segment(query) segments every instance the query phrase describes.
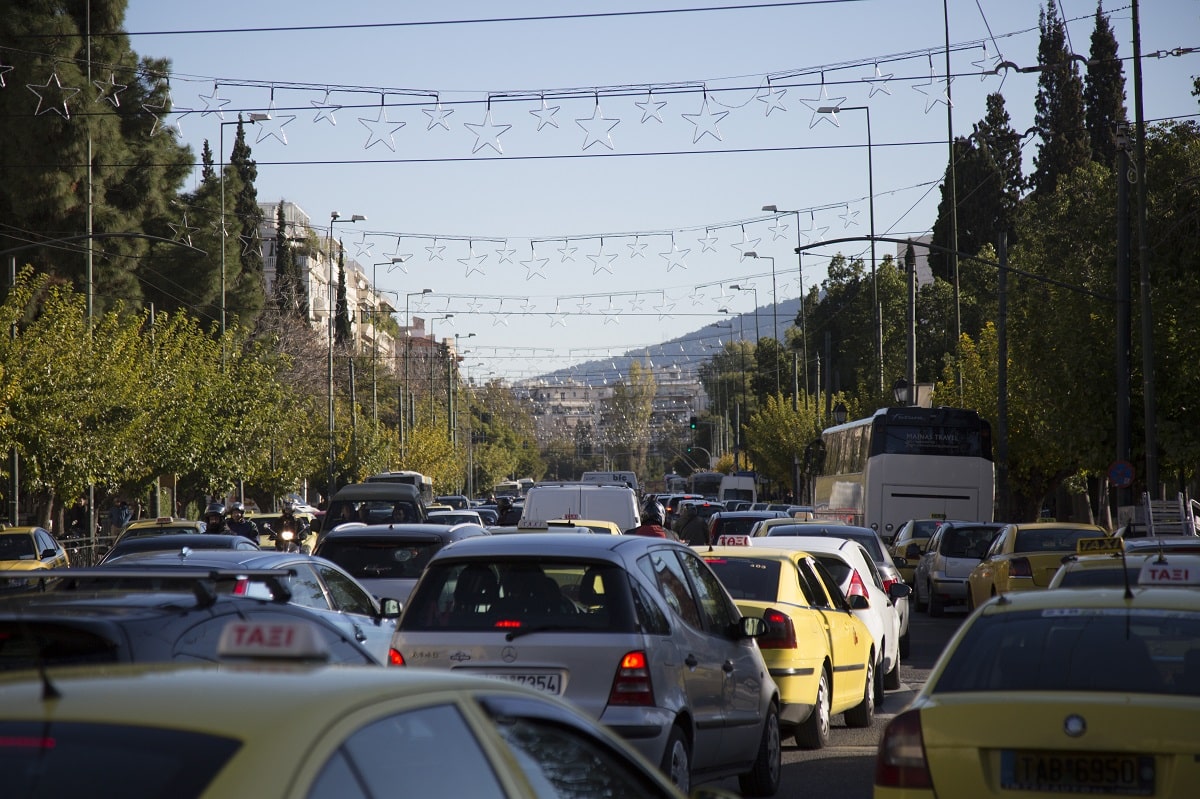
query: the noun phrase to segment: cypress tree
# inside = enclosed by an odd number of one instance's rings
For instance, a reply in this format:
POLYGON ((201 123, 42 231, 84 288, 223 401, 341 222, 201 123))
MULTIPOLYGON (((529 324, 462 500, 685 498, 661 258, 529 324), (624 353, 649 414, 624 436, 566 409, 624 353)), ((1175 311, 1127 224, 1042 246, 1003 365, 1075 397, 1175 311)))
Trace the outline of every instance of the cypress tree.
POLYGON ((1086 108, 1086 125, 1090 140, 1092 160, 1111 168, 1115 165, 1116 152, 1114 134, 1117 127, 1128 121, 1126 116, 1123 66, 1119 58, 1117 42, 1111 25, 1098 2, 1085 79, 1084 97, 1086 108))
POLYGON ((1049 0, 1047 7, 1039 15, 1040 37, 1038 59, 1041 69, 1038 92, 1035 103, 1035 123, 1041 138, 1041 144, 1034 158, 1035 169, 1030 181, 1034 197, 1053 193, 1057 186, 1059 178, 1088 163, 1091 157, 1091 149, 1085 121, 1082 81, 1076 60, 1068 48, 1065 25, 1053 0, 1049 0))
POLYGON ((344 246, 339 238, 338 273, 335 318, 335 328, 336 340, 338 344, 345 345, 351 341, 352 330, 348 307, 346 277, 344 258, 344 246))
POLYGON ((301 304, 298 266, 294 249, 287 233, 287 223, 284 211, 284 204, 281 200, 277 206, 275 248, 275 282, 274 287, 276 304, 284 318, 299 317, 301 304))
POLYGON ((231 182, 227 175, 227 184, 233 191, 233 214, 235 221, 229 234, 238 244, 240 273, 236 282, 234 307, 245 325, 251 326, 265 304, 266 291, 260 232, 263 216, 258 204, 256 187, 257 167, 245 138, 245 128, 240 115, 228 168, 237 178, 231 182))

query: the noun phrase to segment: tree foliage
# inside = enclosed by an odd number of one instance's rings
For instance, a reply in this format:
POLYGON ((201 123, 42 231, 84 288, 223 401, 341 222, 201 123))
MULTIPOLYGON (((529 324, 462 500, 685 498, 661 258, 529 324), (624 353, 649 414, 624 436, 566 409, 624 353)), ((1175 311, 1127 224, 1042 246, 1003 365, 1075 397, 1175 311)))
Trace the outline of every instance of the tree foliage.
POLYGON ((1035 102, 1035 125, 1042 141, 1034 158, 1035 171, 1029 180, 1035 197, 1053 194, 1061 178, 1091 160, 1091 146, 1086 125, 1083 90, 1078 64, 1069 48, 1065 25, 1054 0, 1050 0, 1039 16, 1040 39, 1037 62, 1041 68, 1038 93, 1035 102))
POLYGON ((1126 118, 1123 65, 1119 57, 1117 42, 1110 22, 1098 1, 1084 85, 1085 119, 1090 144, 1092 160, 1110 168, 1114 167, 1116 158, 1115 134, 1118 127, 1126 123, 1126 118))

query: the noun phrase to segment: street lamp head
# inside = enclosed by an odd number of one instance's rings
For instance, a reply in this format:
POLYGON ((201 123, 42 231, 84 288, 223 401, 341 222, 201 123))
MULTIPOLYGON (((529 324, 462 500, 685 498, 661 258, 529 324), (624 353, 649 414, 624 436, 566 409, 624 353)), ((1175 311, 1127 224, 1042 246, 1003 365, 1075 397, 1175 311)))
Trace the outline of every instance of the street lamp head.
POLYGON ((730 288, 734 290, 741 290, 741 288, 740 284, 732 284, 731 283, 730 288))
POLYGON ((840 425, 845 423, 848 413, 847 408, 843 402, 838 402, 832 409, 833 418, 836 424, 840 425))
POLYGON ((835 115, 840 110, 844 110, 837 106, 819 106, 817 109, 817 113, 824 114, 831 114, 835 115))
POLYGON ((743 253, 743 257, 748 258, 752 258, 757 259, 759 256, 756 251, 747 251, 743 253))
POLYGON ((352 214, 350 221, 353 222, 362 221, 366 221, 366 216, 358 214, 352 214))
POLYGON ((340 213, 337 211, 332 211, 331 214, 331 221, 336 220, 340 218, 340 213))
POLYGON ((722 308, 718 308, 718 312, 727 314, 730 313, 728 309, 724 307, 720 307, 722 308))
POLYGON ((776 205, 772 204, 768 205, 764 205, 761 210, 765 212, 774 213, 778 213, 778 209, 776 205))
POLYGON ((249 114, 247 121, 252 124, 262 121, 267 121, 271 119, 270 113, 263 113, 253 112, 249 114))

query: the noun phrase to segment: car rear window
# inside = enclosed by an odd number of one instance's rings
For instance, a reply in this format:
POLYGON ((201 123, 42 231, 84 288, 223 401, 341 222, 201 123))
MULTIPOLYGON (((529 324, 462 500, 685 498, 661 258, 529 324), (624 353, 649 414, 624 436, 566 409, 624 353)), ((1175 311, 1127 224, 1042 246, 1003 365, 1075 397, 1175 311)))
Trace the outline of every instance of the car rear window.
POLYGON ((1014 546, 1014 551, 1020 553, 1035 553, 1039 551, 1060 551, 1075 552, 1078 539, 1102 537, 1106 534, 1102 531, 1097 530, 1062 528, 1018 530, 1014 546))
POLYGON ((943 532, 939 551, 942 555, 949 557, 972 558, 982 559, 986 554, 991 544, 998 532, 998 528, 984 527, 953 527, 947 529, 943 532))
POLYGON ((742 599, 754 601, 771 602, 777 600, 781 562, 766 559, 705 557, 706 561, 734 600, 742 599))
POLYGON ((1200 612, 1159 610, 1140 608, 1058 608, 978 616, 956 647, 932 693, 995 691, 1094 691, 1098 692, 1172 694, 1200 696, 1200 612))
POLYGON ((446 562, 431 565, 418 585, 400 622, 400 628, 406 630, 478 631, 487 630, 515 632, 523 629, 548 627, 565 631, 633 631, 636 627, 628 577, 618 566, 605 562, 566 560, 499 559, 446 562))
MULTIPOLYGON (((1113 587, 1125 585, 1125 578, 1122 574, 1123 569, 1118 562, 1113 567, 1076 569, 1066 571, 1062 576, 1059 587, 1113 587)), ((1129 586, 1137 585, 1140 574, 1141 568, 1132 566, 1123 570, 1127 572, 1129 586)))
POLYGON ((3 776, 5 796, 119 796, 125 799, 188 799, 201 796, 214 778, 241 747, 239 739, 173 729, 115 724, 27 721, 0 721, 0 772, 3 776))
POLYGON ((755 517, 718 517, 714 520, 714 535, 721 535, 748 534, 753 526, 762 519, 755 517))
POLYGON ((30 668, 40 663, 62 665, 113 663, 119 660, 118 647, 104 636, 68 625, 42 622, 31 619, 0 622, 0 671, 30 668))
POLYGON ((395 539, 340 538, 335 537, 326 539, 321 545, 317 554, 341 567, 357 579, 414 579, 420 576, 426 565, 436 552, 445 545, 441 538, 413 539, 395 539))

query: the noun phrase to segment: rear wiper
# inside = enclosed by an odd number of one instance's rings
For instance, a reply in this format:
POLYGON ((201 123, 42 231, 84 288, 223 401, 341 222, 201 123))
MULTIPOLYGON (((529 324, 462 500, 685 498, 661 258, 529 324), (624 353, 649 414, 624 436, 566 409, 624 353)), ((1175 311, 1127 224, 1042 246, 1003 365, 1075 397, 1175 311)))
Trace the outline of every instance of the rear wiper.
POLYGON ((576 624, 546 624, 531 626, 509 631, 505 636, 505 640, 510 641, 528 634, 553 631, 570 631, 593 630, 595 628, 576 624))

